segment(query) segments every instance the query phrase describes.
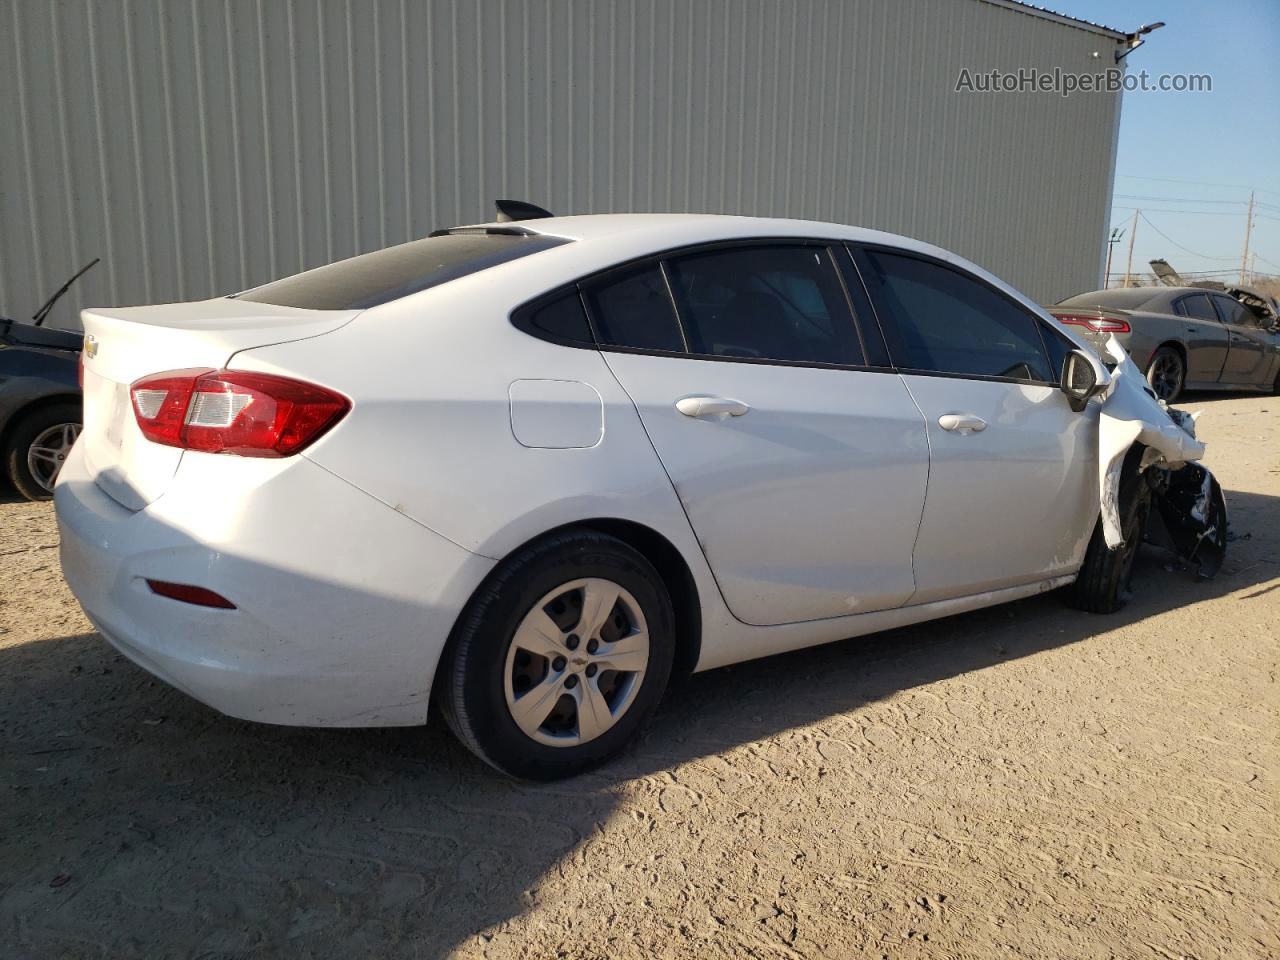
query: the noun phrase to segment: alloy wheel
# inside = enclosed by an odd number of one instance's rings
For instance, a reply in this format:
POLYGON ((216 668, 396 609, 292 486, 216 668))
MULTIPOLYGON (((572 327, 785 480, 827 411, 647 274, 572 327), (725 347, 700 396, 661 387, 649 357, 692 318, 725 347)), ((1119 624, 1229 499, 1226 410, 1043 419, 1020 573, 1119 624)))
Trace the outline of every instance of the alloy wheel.
POLYGON ((1168 352, 1162 352, 1156 358, 1152 365, 1148 374, 1148 381, 1159 399, 1169 401, 1176 395, 1180 387, 1182 378, 1182 362, 1176 353, 1168 352))
POLYGON ((41 488, 48 492, 52 492, 58 475, 63 465, 82 429, 81 425, 76 423, 65 423, 54 425, 40 432, 27 449, 27 463, 29 471, 41 488))
POLYGON ((648 626, 639 603, 631 593, 613 581, 601 578, 583 578, 564 583, 544 595, 521 620, 509 646, 503 677, 506 704, 514 722, 531 739, 550 746, 573 747, 596 739, 615 725, 627 711, 639 691, 649 662, 650 646, 648 626))

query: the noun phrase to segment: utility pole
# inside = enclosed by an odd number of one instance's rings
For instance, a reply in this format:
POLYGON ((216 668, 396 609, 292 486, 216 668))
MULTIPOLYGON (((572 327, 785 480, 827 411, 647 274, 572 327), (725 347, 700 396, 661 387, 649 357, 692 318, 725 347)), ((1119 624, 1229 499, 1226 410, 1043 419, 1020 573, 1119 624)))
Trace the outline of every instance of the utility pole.
POLYGON ((1249 248, 1250 236, 1253 223, 1254 196, 1254 192, 1251 191, 1246 219, 1246 224, 1240 274, 1240 284, 1244 286, 1249 255, 1249 248))
POLYGON ((1103 289, 1109 288, 1110 284, 1111 271, 1114 248, 1124 234, 1124 228, 1113 228, 1107 243, 1107 255, 1103 289))
POLYGON ((1138 218, 1141 212, 1140 209, 1135 209, 1130 230, 1130 241, 1128 251, 1128 259, 1123 286, 1126 288, 1130 286, 1132 270, 1132 263, 1138 218))

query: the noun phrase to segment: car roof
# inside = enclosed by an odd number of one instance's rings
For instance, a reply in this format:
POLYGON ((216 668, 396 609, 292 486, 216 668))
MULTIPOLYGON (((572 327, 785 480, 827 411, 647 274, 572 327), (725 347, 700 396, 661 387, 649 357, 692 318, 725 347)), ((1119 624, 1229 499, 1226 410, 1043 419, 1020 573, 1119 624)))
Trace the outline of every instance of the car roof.
POLYGON ((768 218, 717 214, 677 213, 637 213, 633 214, 597 214, 562 216, 515 221, 479 223, 451 228, 450 232, 469 230, 519 231, 561 237, 577 241, 589 241, 628 238, 644 245, 665 239, 678 241, 689 236, 690 241, 760 237, 806 237, 847 239, 870 243, 883 243, 953 259, 954 254, 916 239, 881 231, 830 222, 783 218, 768 218))

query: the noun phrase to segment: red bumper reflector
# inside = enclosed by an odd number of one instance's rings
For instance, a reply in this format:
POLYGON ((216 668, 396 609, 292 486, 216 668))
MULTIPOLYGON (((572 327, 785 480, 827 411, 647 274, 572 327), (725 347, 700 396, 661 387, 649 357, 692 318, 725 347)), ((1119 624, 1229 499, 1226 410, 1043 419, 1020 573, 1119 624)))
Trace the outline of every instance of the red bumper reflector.
POLYGON ((197 586, 147 579, 147 583, 153 593, 175 600, 195 605, 223 609, 236 609, 235 605, 224 597, 210 590, 197 586))

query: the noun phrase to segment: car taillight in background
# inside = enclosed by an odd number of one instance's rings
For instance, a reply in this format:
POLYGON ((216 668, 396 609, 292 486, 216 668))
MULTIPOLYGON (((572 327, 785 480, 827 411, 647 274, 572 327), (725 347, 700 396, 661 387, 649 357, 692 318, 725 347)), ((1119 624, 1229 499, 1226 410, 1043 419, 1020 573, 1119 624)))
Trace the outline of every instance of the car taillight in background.
POLYGON ((197 451, 259 457, 284 457, 298 452, 322 436, 351 409, 348 398, 320 386, 270 374, 201 368, 162 372, 133 382, 130 391, 135 417, 144 436, 156 443, 197 451))
POLYGON ((1131 328, 1126 320, 1115 318, 1102 318, 1091 316, 1056 312, 1052 314, 1061 322, 1065 324, 1084 327, 1095 333, 1129 333, 1131 328))

